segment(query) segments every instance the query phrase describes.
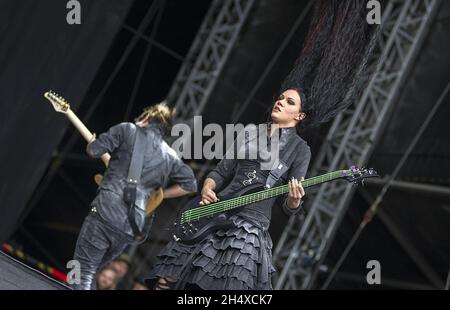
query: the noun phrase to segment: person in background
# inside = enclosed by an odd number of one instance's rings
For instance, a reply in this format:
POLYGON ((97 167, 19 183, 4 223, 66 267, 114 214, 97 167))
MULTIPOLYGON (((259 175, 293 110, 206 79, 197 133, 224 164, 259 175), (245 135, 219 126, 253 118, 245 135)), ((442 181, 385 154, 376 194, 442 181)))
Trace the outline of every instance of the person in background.
POLYGON ((111 154, 111 159, 92 203, 90 212, 86 217, 81 228, 75 248, 74 259, 80 263, 81 268, 81 280, 79 284, 73 284, 74 289, 80 289, 84 290, 95 289, 95 273, 119 255, 140 236, 141 232, 150 230, 154 214, 147 216, 147 203, 151 200, 152 194, 157 193, 163 187, 162 199, 173 198, 197 192, 197 183, 192 169, 181 160, 176 153, 164 140, 164 136, 170 132, 174 110, 163 102, 144 109, 143 113, 136 119, 135 123, 125 122, 115 125, 96 139, 94 134, 86 149, 88 155, 94 158, 98 158, 107 153, 111 154), (128 176, 131 160, 133 156, 134 142, 139 130, 147 140, 145 147, 140 179, 136 186, 136 197, 132 208, 125 202, 124 193, 128 185, 128 176))
POLYGON ((130 266, 130 259, 128 255, 124 253, 125 254, 122 254, 111 262, 110 265, 116 272, 118 276, 120 282, 121 279, 122 280, 129 270, 130 266))
POLYGON ((97 284, 97 290, 115 290, 118 279, 118 275, 116 271, 112 268, 111 267, 107 267, 103 269, 98 273, 96 282, 97 284))

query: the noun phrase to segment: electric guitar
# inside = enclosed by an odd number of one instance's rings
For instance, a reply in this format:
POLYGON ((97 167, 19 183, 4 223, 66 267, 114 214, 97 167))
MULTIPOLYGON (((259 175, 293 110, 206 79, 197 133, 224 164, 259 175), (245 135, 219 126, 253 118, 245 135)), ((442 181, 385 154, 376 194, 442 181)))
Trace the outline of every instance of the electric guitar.
MULTIPOLYGON (((51 103, 56 112, 65 114, 75 127, 81 134, 88 143, 93 137, 93 135, 76 115, 70 108, 70 104, 62 97, 52 91, 48 91, 44 93, 44 97, 51 103)), ((161 203, 163 199, 163 192, 161 187, 152 194, 147 203, 146 210, 146 215, 150 215, 161 203)), ((107 168, 111 157, 107 152, 100 157, 107 168)), ((99 186, 103 178, 101 174, 97 174, 94 179, 99 186)))
MULTIPOLYGON (((220 201, 204 205, 199 205, 202 196, 198 196, 189 201, 180 211, 174 223, 174 237, 175 241, 187 244, 192 244, 197 243, 202 240, 212 232, 219 229, 226 229, 232 227, 233 223, 229 218, 241 208, 246 205, 281 195, 289 192, 288 184, 262 190, 260 185, 254 186, 248 186, 228 197, 220 197, 220 201)), ((301 181, 303 188, 306 188, 335 180, 342 179, 355 184, 363 183, 364 178, 378 177, 377 171, 370 169, 361 169, 353 166, 346 170, 340 170, 311 178, 301 181)))

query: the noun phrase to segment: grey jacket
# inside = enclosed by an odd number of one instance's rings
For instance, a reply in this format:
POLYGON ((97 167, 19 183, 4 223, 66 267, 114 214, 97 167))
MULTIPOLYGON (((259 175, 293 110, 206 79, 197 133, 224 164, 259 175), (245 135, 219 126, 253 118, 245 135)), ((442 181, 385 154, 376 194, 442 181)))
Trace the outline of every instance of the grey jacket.
MULTIPOLYGON (((87 153, 96 159, 106 152, 112 156, 109 165, 104 174, 103 180, 98 189, 97 194, 92 203, 103 220, 120 230, 128 234, 133 235, 128 219, 128 209, 123 200, 123 192, 128 174, 136 131, 136 124, 125 122, 112 127, 107 132, 102 134, 92 143, 87 146, 87 153)), ((159 187, 166 187, 172 184, 178 184, 185 190, 191 192, 197 191, 197 184, 192 169, 179 158, 176 153, 162 138, 162 129, 159 124, 151 123, 144 127, 145 133, 149 140, 144 158, 143 169, 137 189, 136 203, 138 207, 135 213, 135 220, 141 230, 143 226, 146 205, 149 197, 159 187)))

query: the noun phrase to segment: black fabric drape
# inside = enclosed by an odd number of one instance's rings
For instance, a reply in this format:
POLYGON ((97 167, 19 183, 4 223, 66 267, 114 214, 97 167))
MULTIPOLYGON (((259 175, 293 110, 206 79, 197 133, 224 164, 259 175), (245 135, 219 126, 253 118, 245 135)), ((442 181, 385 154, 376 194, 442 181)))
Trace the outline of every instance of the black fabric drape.
POLYGON ((42 96, 46 90, 52 89, 60 93, 71 101, 71 106, 74 111, 82 100, 117 33, 133 1, 129 0, 109 0, 81 1, 81 25, 69 25, 66 20, 66 16, 69 11, 66 7, 68 1, 54 0, 0 0, 0 143, 1 147, 0 158, 2 177, 0 185, 0 242, 7 240, 14 231, 28 200, 42 177, 54 151, 62 138, 65 130, 70 124, 66 117, 55 112, 50 104, 42 96))

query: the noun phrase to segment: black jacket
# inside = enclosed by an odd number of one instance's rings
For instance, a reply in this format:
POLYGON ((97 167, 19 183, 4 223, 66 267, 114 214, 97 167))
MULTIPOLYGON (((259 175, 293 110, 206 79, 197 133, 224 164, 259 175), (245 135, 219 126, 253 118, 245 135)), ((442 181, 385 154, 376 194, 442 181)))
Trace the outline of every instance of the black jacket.
MULTIPOLYGON (((102 182, 99 187, 95 198, 92 203, 101 217, 113 226, 128 234, 133 235, 127 216, 128 209, 123 201, 123 192, 128 174, 136 131, 136 125, 132 123, 122 123, 110 128, 107 132, 102 134, 92 143, 88 145, 87 152, 93 157, 97 158, 106 153, 110 153, 111 159, 104 175, 102 182)), ((186 191, 194 192, 198 189, 192 169, 183 162, 172 148, 163 140, 161 127, 154 122, 144 127, 145 133, 149 140, 144 158, 143 169, 137 189, 136 203, 138 207, 136 211, 136 222, 141 230, 143 226, 145 210, 148 198, 159 186, 164 188, 172 183, 180 185, 186 191)))
MULTIPOLYGON (((235 192, 243 187, 248 185, 249 173, 257 172, 255 178, 250 180, 252 185, 257 184, 264 186, 270 171, 268 170, 261 170, 261 159, 230 159, 224 158, 218 164, 215 169, 208 174, 208 177, 213 179, 216 184, 216 193, 223 196, 231 195, 235 192)), ((283 153, 286 149, 286 145, 296 139, 301 140, 297 147, 296 156, 291 166, 288 170, 277 182, 274 186, 282 185, 287 183, 291 177, 296 177, 299 181, 301 177, 305 177, 311 156, 310 148, 302 138, 298 136, 294 127, 280 129, 279 142, 279 153, 281 159, 283 153)), ((286 214, 291 215, 300 211, 301 207, 294 209, 289 208, 287 204, 287 194, 281 196, 262 201, 245 206, 238 214, 258 225, 267 230, 270 224, 272 205, 277 205, 281 206, 286 214)))

